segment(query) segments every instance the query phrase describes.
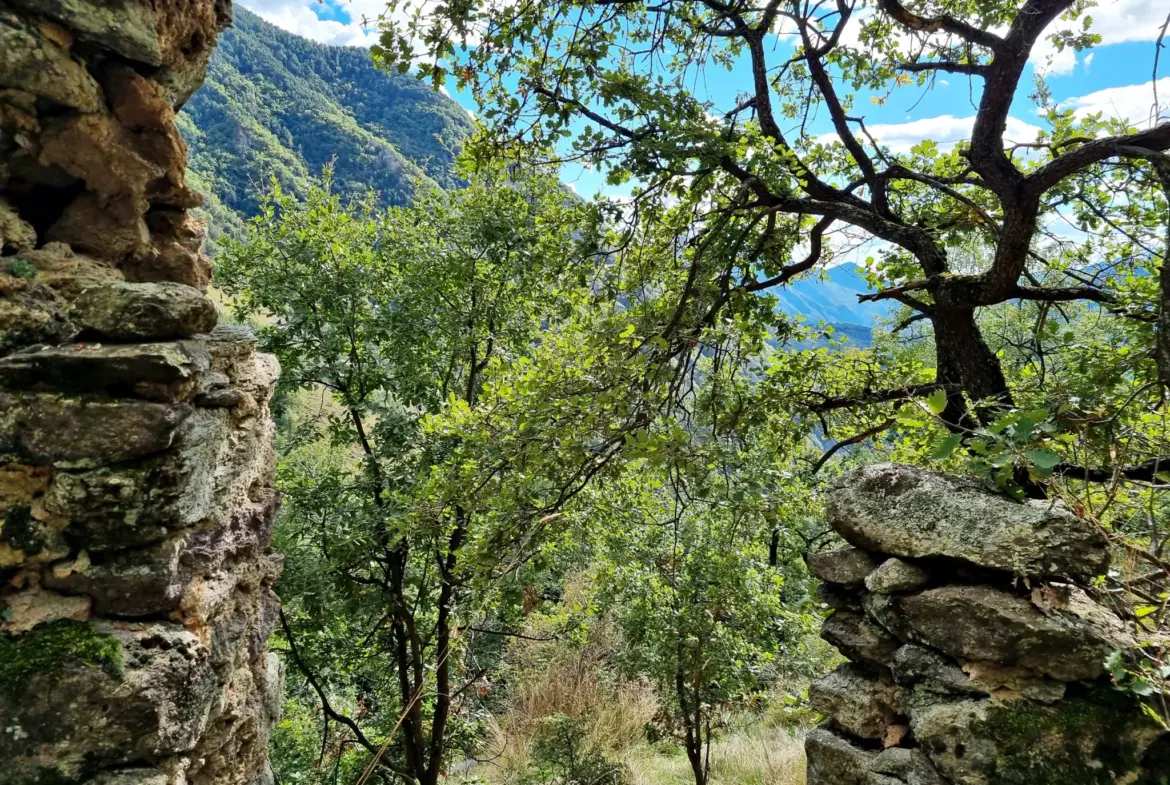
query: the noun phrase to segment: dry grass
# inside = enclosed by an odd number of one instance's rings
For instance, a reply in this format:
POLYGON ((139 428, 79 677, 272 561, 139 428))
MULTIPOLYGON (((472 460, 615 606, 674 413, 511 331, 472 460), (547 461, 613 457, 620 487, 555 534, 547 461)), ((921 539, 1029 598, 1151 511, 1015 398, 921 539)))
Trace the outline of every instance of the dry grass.
MULTIPOLYGON (((711 750, 711 785, 805 785, 805 769, 802 733, 781 727, 769 727, 761 724, 736 730, 715 741, 711 750)), ((644 747, 627 757, 627 765, 631 775, 631 785, 689 785, 693 780, 687 759, 680 749, 673 754, 644 747)))

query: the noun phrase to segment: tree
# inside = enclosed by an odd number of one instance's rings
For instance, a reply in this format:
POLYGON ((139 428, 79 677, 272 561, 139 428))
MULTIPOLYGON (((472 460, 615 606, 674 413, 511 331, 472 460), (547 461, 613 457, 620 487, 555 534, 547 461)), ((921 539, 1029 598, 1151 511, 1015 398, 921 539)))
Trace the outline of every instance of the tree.
MULTIPOLYGON (((1165 274, 1170 123, 1156 110, 1144 127, 1099 116, 1080 117, 1052 103, 1041 80, 1033 100, 1047 126, 1035 139, 1005 139, 1009 112, 1020 99, 1027 65, 1039 41, 1083 51, 1096 41, 1084 0, 969 3, 945 0, 908 5, 896 0, 666 0, 656 3, 522 0, 518 3, 456 3, 411 16, 388 16, 376 54, 385 64, 418 65, 420 75, 470 86, 481 103, 493 146, 526 147, 539 157, 561 139, 556 158, 607 168, 613 184, 634 177, 636 207, 626 211, 640 223, 685 214, 687 283, 678 293, 677 318, 658 325, 671 357, 685 354, 718 314, 754 308, 749 299, 833 259, 844 229, 884 244, 869 300, 893 300, 905 306, 903 325, 928 326, 934 352, 931 379, 894 379, 890 387, 814 393, 808 408, 821 414, 857 407, 883 407, 941 390, 943 422, 964 439, 1016 407, 1018 395, 976 315, 979 311, 1030 302, 1058 315, 1066 303, 1087 302, 1128 324, 1142 341, 1125 364, 1143 392, 1133 400, 1106 390, 1098 399, 1112 409, 1158 405, 1170 383, 1170 276, 1165 274), (927 138, 909 152, 895 152, 872 137, 858 104, 859 93, 880 102, 898 90, 929 89, 940 74, 966 77, 978 104, 969 141, 947 151, 927 138), (732 105, 720 105, 698 92, 704 72, 738 64, 751 73, 732 105), (953 248, 985 248, 980 266, 960 271, 953 248), (1090 235, 1084 242, 1063 241, 1053 229, 1063 219, 1090 235), (812 133, 815 111, 827 113, 832 131, 824 137, 812 133)), ((1163 450, 1117 467, 1102 453, 1085 465, 1061 462, 1058 473, 1150 480, 1167 459, 1163 450)), ((883 414, 860 434, 882 433, 883 414)), ((389 9, 401 12, 410 0, 391 0, 389 9)))
POLYGON ((506 504, 515 498, 487 490, 501 472, 525 472, 520 454, 499 452, 498 393, 490 393, 503 359, 513 363, 539 349, 542 330, 563 320, 582 291, 572 261, 591 221, 588 207, 571 199, 553 178, 511 169, 482 173, 469 188, 451 194, 426 190, 413 207, 380 209, 372 197, 346 204, 330 192, 329 175, 300 203, 275 186, 244 241, 230 244, 220 258, 219 279, 242 317, 264 319, 259 341, 282 362, 281 395, 303 403, 287 410, 279 484, 286 496, 279 543, 290 559, 280 590, 285 606, 281 619, 287 651, 322 710, 319 767, 325 760, 429 785, 440 779, 451 746, 463 743, 461 722, 484 667, 474 660, 520 601, 509 578, 526 568, 536 546, 528 539, 530 517, 506 504), (480 472, 482 462, 503 457, 505 466, 480 472))

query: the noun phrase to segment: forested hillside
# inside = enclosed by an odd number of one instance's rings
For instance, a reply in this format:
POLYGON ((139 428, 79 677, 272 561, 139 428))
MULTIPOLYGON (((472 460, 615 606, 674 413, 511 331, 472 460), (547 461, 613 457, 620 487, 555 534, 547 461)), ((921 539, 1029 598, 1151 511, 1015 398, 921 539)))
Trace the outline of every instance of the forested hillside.
POLYGON ((339 193, 351 195, 374 189, 390 204, 407 202, 419 178, 448 188, 459 184, 452 170, 456 147, 473 128, 467 113, 453 101, 411 77, 377 71, 367 49, 325 46, 280 30, 242 8, 236 8, 234 26, 223 35, 212 58, 205 83, 179 114, 180 129, 189 147, 189 176, 193 186, 208 195, 207 211, 214 236, 240 224, 240 217, 255 215, 259 196, 274 175, 287 190, 303 195, 310 179, 335 157, 334 184, 339 193))

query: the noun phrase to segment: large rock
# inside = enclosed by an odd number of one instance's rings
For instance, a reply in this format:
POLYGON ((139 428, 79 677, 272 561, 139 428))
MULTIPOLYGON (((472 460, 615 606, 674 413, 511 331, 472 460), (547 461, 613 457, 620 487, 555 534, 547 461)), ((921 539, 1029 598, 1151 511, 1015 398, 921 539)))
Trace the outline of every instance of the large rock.
POLYGON ((1094 603, 1078 589, 1070 591, 1067 606, 1044 613, 1028 600, 983 585, 941 587, 913 595, 868 595, 864 602, 868 614, 903 639, 925 644, 965 662, 988 662, 1021 666, 1062 681, 1096 678, 1105 672, 1104 662, 1112 651, 1136 645, 1118 617, 1094 603))
POLYGON ((884 665, 888 665, 893 655, 901 646, 900 642, 870 620, 863 614, 845 610, 836 610, 825 622, 822 628, 821 637, 853 661, 868 661, 884 665))
POLYGON ((71 320, 87 334, 105 339, 131 341, 167 340, 208 333, 216 326, 217 314, 214 304, 197 289, 177 283, 116 283, 90 288, 83 292, 74 303, 70 313, 71 320))
POLYGON ((809 705, 816 711, 831 718, 835 725, 854 736, 870 739, 881 739, 901 712, 901 689, 881 670, 865 668, 854 664, 846 664, 813 682, 808 691, 809 705))
POLYGON ((843 548, 834 550, 811 553, 807 557, 807 563, 810 572, 823 581, 844 586, 857 587, 863 585, 868 574, 878 567, 878 563, 868 553, 856 548, 843 548))
POLYGON ((922 587, 930 581, 931 574, 927 569, 898 558, 889 558, 865 578, 865 586, 870 592, 889 593, 911 591, 922 587))
POLYGON ((131 400, 108 400, 75 398, 53 394, 9 394, 0 392, 0 458, 7 456, 32 464, 66 464, 74 466, 94 466, 122 462, 162 452, 170 447, 180 427, 192 412, 187 404, 168 404, 131 400))
POLYGON ((204 732, 216 697, 216 680, 207 650, 194 635, 177 625, 157 623, 142 625, 104 622, 68 628, 69 635, 28 633, 7 644, 12 680, 0 685, 0 717, 7 732, 0 735, 0 759, 5 761, 4 774, 19 782, 82 780, 98 766, 115 766, 191 750, 204 732), (35 663, 35 668, 20 668, 24 661, 35 663))
POLYGON ((77 560, 52 565, 45 569, 42 584, 57 591, 92 598, 94 610, 99 614, 124 618, 162 615, 176 608, 184 588, 184 577, 179 565, 185 539, 171 538, 151 548, 118 553, 97 563, 77 564, 77 560))
POLYGON ((858 468, 838 479, 828 497, 826 511, 829 524, 850 543, 866 550, 907 558, 957 558, 979 566, 1030 576, 1094 576, 1104 572, 1108 563, 1107 543, 1103 535, 1090 523, 1078 518, 1057 502, 1031 500, 1021 504, 987 490, 977 481, 903 466, 886 464, 858 468))
POLYGON ((867 785, 867 769, 878 753, 857 748, 830 731, 818 728, 810 730, 805 740, 807 767, 806 779, 807 785, 867 785))
POLYGON ((0 358, 0 388, 60 391, 67 392, 103 391, 113 396, 132 396, 164 401, 185 401, 197 392, 199 375, 210 368, 210 358, 205 348, 194 341, 185 342, 118 344, 83 344, 35 347, 0 358))
POLYGON ((921 750, 895 747, 883 751, 870 763, 866 785, 949 785, 942 778, 929 759, 921 750))
POLYGON ((1161 729, 1136 706, 1131 698, 1104 686, 1051 705, 1022 700, 1008 702, 969 700, 933 704, 910 712, 914 736, 940 773, 950 781, 964 785, 1105 785, 1141 781, 1143 758, 1161 733, 1161 729))

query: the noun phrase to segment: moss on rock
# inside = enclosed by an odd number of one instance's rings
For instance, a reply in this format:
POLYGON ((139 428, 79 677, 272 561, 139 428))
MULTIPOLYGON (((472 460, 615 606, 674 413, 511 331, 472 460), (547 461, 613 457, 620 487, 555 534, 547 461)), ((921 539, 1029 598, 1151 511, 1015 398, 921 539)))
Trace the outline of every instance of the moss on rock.
POLYGON ((68 666, 83 663, 97 666, 114 676, 122 676, 122 645, 113 637, 99 633, 89 623, 63 620, 41 625, 17 637, 0 637, 0 692, 10 698, 20 698, 34 676, 57 673, 68 666))
POLYGON ((8 508, 4 515, 3 524, 0 528, 0 542, 5 542, 14 548, 23 552, 26 557, 34 556, 42 552, 44 545, 44 540, 32 515, 31 508, 28 504, 17 504, 8 508))
POLYGON ((1139 770, 1142 756, 1157 730, 1130 697, 1104 687, 1096 687, 1082 696, 1053 705, 1024 702, 990 704, 982 731, 995 742, 997 750, 996 782, 1024 785, 1111 785, 1124 775, 1139 770))

